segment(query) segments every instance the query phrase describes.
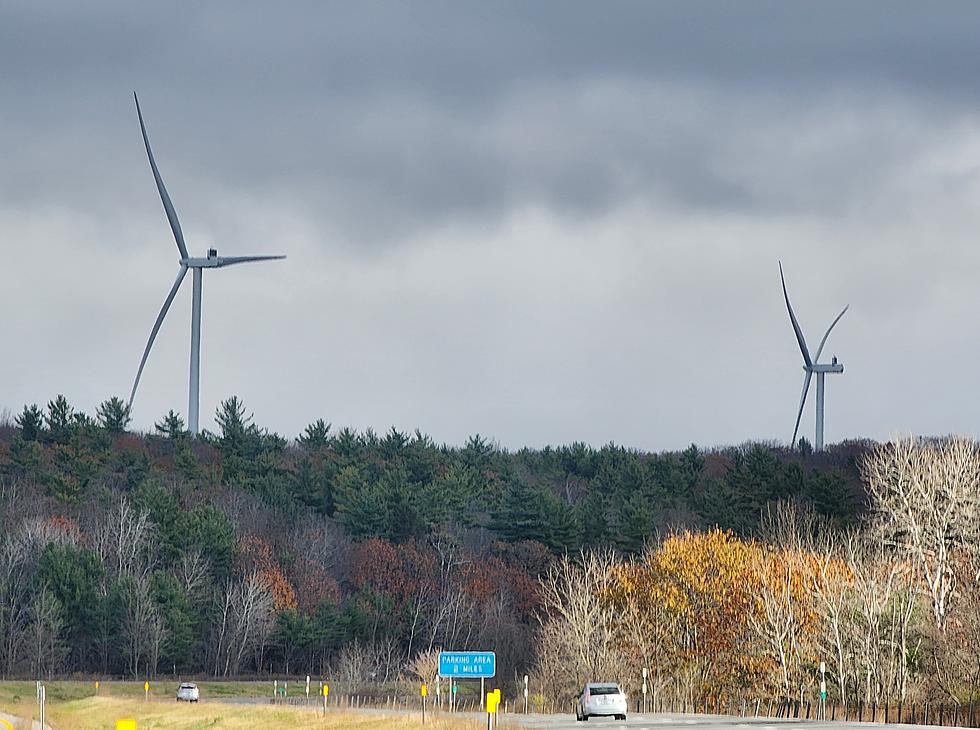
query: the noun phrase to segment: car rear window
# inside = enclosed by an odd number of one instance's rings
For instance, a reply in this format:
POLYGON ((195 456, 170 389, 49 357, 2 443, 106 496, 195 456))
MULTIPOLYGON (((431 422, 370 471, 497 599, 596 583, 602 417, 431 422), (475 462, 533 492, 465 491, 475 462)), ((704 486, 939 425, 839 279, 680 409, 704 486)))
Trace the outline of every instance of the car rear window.
POLYGON ((590 695, 607 695, 620 694, 620 689, 616 686, 593 686, 589 688, 590 695))

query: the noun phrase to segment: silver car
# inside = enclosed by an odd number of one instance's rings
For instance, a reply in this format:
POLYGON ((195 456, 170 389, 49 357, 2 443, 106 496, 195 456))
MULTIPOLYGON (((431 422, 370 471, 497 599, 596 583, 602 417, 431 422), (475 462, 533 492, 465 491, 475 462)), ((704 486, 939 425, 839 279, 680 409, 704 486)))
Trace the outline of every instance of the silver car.
POLYGON ((199 702, 199 690, 196 684, 192 683, 181 683, 178 688, 176 694, 177 701, 199 702))
POLYGON ((613 716, 618 720, 626 720, 627 704, 626 696, 618 685, 614 683, 589 683, 585 687, 579 697, 576 707, 576 720, 581 721, 588 721, 591 716, 613 716))

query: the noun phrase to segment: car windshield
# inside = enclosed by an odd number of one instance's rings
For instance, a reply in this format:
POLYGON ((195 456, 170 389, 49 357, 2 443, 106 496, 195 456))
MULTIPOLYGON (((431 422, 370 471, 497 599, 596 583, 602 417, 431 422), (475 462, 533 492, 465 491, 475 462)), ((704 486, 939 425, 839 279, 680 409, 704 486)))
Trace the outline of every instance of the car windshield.
POLYGON ((599 686, 592 686, 588 689, 591 695, 607 695, 620 694, 620 690, 618 686, 614 685, 601 685, 599 686))

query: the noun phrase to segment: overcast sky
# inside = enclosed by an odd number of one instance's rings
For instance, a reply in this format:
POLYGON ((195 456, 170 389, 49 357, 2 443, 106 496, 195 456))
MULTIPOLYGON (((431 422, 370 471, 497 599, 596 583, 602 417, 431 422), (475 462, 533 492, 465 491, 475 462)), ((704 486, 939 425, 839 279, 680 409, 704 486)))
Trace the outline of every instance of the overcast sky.
MULTIPOLYGON (((451 444, 479 432, 510 448, 582 441, 657 450, 790 438, 802 382, 802 362, 781 297, 777 261, 782 259, 793 304, 813 350, 839 309, 852 305, 826 344, 847 370, 827 383, 827 439, 978 432, 980 334, 980 3, 827 2, 370 2, 0 3, 0 409, 46 402, 59 392, 89 414, 109 395, 127 396, 150 328, 177 271, 178 254, 145 158, 131 92, 138 90, 158 164, 174 201, 192 255, 286 253, 287 261, 204 272, 201 424, 210 428, 218 402, 237 393, 262 425, 292 438, 316 417, 359 428, 420 430, 451 444)), ((171 407, 186 415, 191 282, 188 276, 150 356, 134 406, 134 427, 147 430, 171 407)), ((800 430, 813 438, 813 392, 800 430)))

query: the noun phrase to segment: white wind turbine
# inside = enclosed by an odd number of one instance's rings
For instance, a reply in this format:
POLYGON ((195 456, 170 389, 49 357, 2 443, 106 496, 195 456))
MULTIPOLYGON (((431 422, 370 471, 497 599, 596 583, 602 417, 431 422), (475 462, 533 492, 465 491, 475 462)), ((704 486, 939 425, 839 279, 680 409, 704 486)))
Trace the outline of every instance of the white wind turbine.
POLYGON ((129 401, 130 410, 149 353, 156 336, 174 298, 188 270, 193 270, 193 290, 191 328, 190 368, 188 414, 188 425, 193 436, 199 433, 201 310, 202 288, 202 273, 204 269, 212 269, 250 262, 285 259, 285 255, 267 256, 218 256, 216 249, 210 249, 205 258, 190 257, 185 244, 179 221, 154 159, 137 97, 134 93, 142 135, 149 163, 180 254, 178 274, 172 288, 166 298, 153 326, 138 369, 129 401))
POLYGON ((782 268, 780 261, 779 266, 784 298, 795 334, 804 360, 805 375, 801 400, 791 443, 795 449, 797 434, 813 374, 817 375, 815 447, 818 452, 823 449, 824 439, 824 378, 827 373, 838 374, 843 373, 844 367, 834 356, 830 364, 820 364, 819 359, 830 332, 848 309, 849 304, 837 315, 821 340, 815 357, 811 358, 802 331, 790 304, 782 268))

